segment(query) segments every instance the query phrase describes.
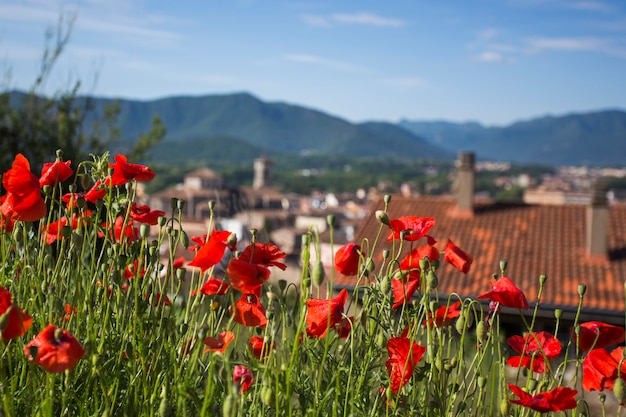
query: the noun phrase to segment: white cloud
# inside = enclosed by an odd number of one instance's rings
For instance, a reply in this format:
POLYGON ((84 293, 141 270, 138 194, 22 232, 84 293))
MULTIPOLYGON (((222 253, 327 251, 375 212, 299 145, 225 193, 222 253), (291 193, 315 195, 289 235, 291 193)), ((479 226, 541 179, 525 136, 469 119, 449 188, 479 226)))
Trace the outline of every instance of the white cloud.
POLYGON ((555 38, 534 38, 527 40, 527 47, 526 52, 531 54, 536 53, 541 53, 547 51, 593 52, 598 52, 610 55, 626 58, 626 44, 622 43, 617 43, 613 40, 609 38, 583 37, 578 38, 564 37, 557 37, 555 38))
POLYGON ((590 11, 602 12, 607 13, 613 11, 613 8, 609 5, 603 2, 597 1, 577 1, 567 5, 572 9, 590 11))
POLYGON ((332 26, 328 18, 323 16, 307 14, 303 14, 305 15, 300 15, 300 19, 305 23, 310 26, 315 27, 328 27, 332 26))
POLYGON ((298 63, 318 66, 324 68, 350 73, 359 73, 368 72, 365 68, 357 66, 351 64, 314 55, 306 54, 287 54, 283 56, 284 60, 298 63))
POLYGON ((478 61, 490 63, 504 62, 505 61, 505 57, 501 54, 497 52, 491 51, 485 51, 483 52, 478 54, 474 56, 474 59, 478 61))
POLYGON ((387 18, 374 14, 366 12, 358 12, 360 13, 346 14, 337 13, 330 15, 332 19, 337 22, 349 24, 359 24, 381 27, 385 26, 392 27, 406 26, 407 22, 401 19, 387 18))
POLYGON ((337 24, 346 24, 363 25, 379 27, 397 27, 404 26, 408 23, 404 20, 395 18, 387 18, 371 13, 363 12, 349 14, 345 13, 336 13, 328 15, 303 14, 298 17, 308 25, 314 27, 330 27, 337 24))

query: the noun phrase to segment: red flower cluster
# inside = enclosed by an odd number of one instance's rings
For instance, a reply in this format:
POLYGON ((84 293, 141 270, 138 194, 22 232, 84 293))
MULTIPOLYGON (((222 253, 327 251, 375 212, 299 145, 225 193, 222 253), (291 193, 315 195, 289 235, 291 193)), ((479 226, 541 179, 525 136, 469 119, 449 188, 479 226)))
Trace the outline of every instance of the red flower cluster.
POLYGON ((522 309, 530 309, 526 298, 523 292, 517 287, 513 283, 510 278, 502 276, 497 279, 492 285, 492 290, 477 297, 477 299, 488 299, 497 302, 501 305, 506 307, 522 309))
POLYGON ((72 334, 65 330, 50 324, 43 330, 29 343, 24 348, 24 352, 30 361, 34 361, 45 370, 52 373, 59 373, 73 369, 77 362, 85 353, 81 345, 72 334))
POLYGON ((117 154, 114 158, 116 162, 109 164, 109 168, 113 168, 113 173, 111 179, 111 184, 114 186, 118 186, 123 185, 134 179, 140 182, 145 182, 150 181, 155 177, 155 173, 147 166, 127 162, 127 156, 117 154))
POLYGON ((576 408, 577 404, 576 398, 577 390, 567 387, 558 387, 546 392, 542 392, 532 395, 524 391, 519 387, 512 384, 508 384, 509 388, 519 399, 510 399, 509 401, 542 413, 557 411, 562 411, 576 408))
POLYGON ((223 354, 228 345, 234 340, 235 336, 232 331, 226 331, 221 333, 215 338, 211 337, 207 337, 202 341, 207 347, 203 352, 218 352, 223 354))
POLYGON ((348 243, 337 250, 335 254, 335 267, 339 273, 348 276, 357 275, 361 253, 361 247, 353 243, 348 243))
POLYGON ((15 158, 11 168, 2 176, 2 184, 7 193, 0 198, 2 218, 9 221, 35 221, 41 219, 46 215, 47 209, 41 194, 39 180, 30 170, 30 165, 28 161, 22 154, 18 154, 15 158))
POLYGON ((545 373, 545 361, 555 359, 560 355, 562 348, 560 341, 548 332, 542 331, 540 332, 530 333, 524 336, 515 335, 508 338, 507 342, 514 351, 520 354, 520 356, 512 356, 505 362, 512 367, 523 367, 538 373, 545 373))
POLYGON ((343 319, 343 309, 348 296, 347 289, 342 289, 337 297, 330 299, 310 299, 306 301, 307 305, 306 322, 306 332, 308 336, 313 337, 322 338, 326 336, 329 328, 344 329, 349 323, 345 323, 343 319))
POLYGON ((255 294, 260 297, 260 287, 270 278, 270 271, 269 267, 276 266, 282 270, 286 269, 286 265, 278 260, 283 258, 287 255, 279 249, 276 245, 269 243, 255 243, 250 245, 236 258, 231 260, 228 266, 227 271, 231 286, 235 289, 246 294, 255 294))
POLYGON ((254 381, 254 377, 252 372, 246 367, 242 365, 235 365, 233 369, 233 376, 232 374, 234 384, 240 389, 243 394, 247 393, 251 386, 254 381))
POLYGON ((435 219, 433 218, 413 216, 403 216, 397 219, 392 219, 389 221, 390 233, 386 241, 391 241, 401 238, 401 233, 403 233, 404 240, 409 241, 416 241, 424 237, 435 224, 435 219))
POLYGON ((0 287, 0 334, 4 342, 19 337, 23 336, 32 324, 32 318, 16 305, 12 302, 12 294, 5 287, 0 287))
POLYGON ((621 378, 626 380, 626 362, 623 361, 624 347, 620 347, 615 349, 609 354, 607 350, 603 348, 598 348, 594 349, 587 354, 583 362, 583 375, 582 386, 584 390, 589 391, 612 389, 619 374, 621 378))
POLYGON ((393 392, 397 393, 410 379, 413 373, 415 366, 419 361, 427 349, 415 342, 411 342, 409 338, 402 336, 389 339, 387 343, 387 349, 389 358, 386 362, 386 366, 390 380, 390 387, 393 392))

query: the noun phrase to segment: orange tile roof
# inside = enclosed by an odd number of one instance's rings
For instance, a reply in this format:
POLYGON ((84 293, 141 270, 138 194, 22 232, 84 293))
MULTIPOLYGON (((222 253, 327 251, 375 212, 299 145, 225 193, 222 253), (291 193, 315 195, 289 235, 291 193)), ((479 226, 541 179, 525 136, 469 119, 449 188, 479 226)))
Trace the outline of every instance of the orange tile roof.
MULTIPOLYGON (((437 247, 443 251, 448 238, 475 258, 470 271, 467 275, 456 270, 453 266, 442 261, 438 273, 440 294, 458 293, 463 296, 477 296, 490 290, 493 274, 499 273, 499 260, 508 259, 507 275, 525 293, 531 306, 536 301, 540 275, 545 274, 547 278, 540 306, 550 311, 556 307, 571 311, 576 308, 579 298, 577 289, 580 282, 587 285, 583 306, 587 312, 602 316, 606 315, 624 321, 624 283, 626 279, 626 206, 614 206, 610 207, 609 236, 609 256, 605 259, 591 258, 585 254, 585 205, 564 205, 560 206, 495 203, 477 203, 472 217, 453 215, 456 204, 454 198, 425 196, 413 198, 393 196, 387 213, 390 219, 406 215, 436 218, 436 223, 429 233, 438 241, 437 247)), ((380 224, 375 217, 375 211, 384 209, 384 203, 381 199, 374 202, 371 210, 355 234, 355 243, 366 239, 373 243, 380 224)), ((382 248, 391 248, 386 241, 388 230, 386 226, 374 257, 377 266, 382 262, 382 248)), ((338 276, 335 284, 349 287, 355 285, 352 277, 338 276)), ((401 255, 408 253, 408 241, 401 255)), ((419 240, 418 245, 425 244, 425 240, 419 240)))

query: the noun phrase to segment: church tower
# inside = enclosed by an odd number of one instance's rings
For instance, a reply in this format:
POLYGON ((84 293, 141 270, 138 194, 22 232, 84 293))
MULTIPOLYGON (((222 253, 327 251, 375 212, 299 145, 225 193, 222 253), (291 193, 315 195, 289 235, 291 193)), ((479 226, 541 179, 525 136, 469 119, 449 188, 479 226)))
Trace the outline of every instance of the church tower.
POLYGON ((264 155, 254 160, 254 168, 253 189, 257 190, 271 185, 271 161, 264 155))

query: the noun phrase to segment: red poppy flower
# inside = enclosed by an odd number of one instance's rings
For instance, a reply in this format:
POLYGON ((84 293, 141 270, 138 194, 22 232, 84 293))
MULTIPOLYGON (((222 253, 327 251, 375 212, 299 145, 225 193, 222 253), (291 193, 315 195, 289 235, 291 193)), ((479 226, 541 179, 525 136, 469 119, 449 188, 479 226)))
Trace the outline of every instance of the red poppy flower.
POLYGON ((221 280, 217 278, 210 276, 200 289, 201 290, 193 291, 191 295, 196 295, 198 292, 202 294, 207 296, 214 295, 224 295, 228 293, 230 289, 228 283, 221 280))
POLYGON ((264 307, 260 302, 257 296, 253 294, 242 294, 240 299, 234 303, 233 321, 249 327, 258 327, 262 328, 266 326, 267 320, 264 307))
POLYGON ((556 358, 560 355, 562 348, 560 341, 548 332, 542 331, 540 332, 530 333, 524 336, 514 335, 508 338, 507 342, 511 348, 522 356, 513 356, 507 359, 507 364, 514 367, 522 367, 530 369, 534 372, 541 373, 545 373, 545 360, 552 360, 556 358))
POLYGON ((353 243, 348 243, 337 250, 335 254, 335 267, 339 273, 348 276, 357 275, 358 271, 361 247, 353 243))
MULTIPOLYGON (((583 362, 583 371, 582 388, 587 391, 601 391, 607 389, 613 389, 618 373, 619 362, 622 358, 623 348, 616 349, 611 355, 603 348, 596 348, 587 353, 583 362)), ((626 376, 626 363, 623 363, 621 373, 621 375, 626 376)))
POLYGON ((282 259, 286 257, 286 254, 275 245, 271 243, 254 243, 254 245, 249 245, 242 251, 238 257, 238 259, 255 264, 267 266, 275 266, 283 270, 285 270, 287 266, 283 263, 277 261, 278 259, 282 259))
POLYGON ((194 252, 199 249, 206 243, 207 239, 207 235, 205 234, 199 237, 197 236, 191 236, 190 240, 196 244, 192 246, 190 246, 188 250, 193 253, 194 252))
MULTIPOLYGON (((430 326, 442 327, 450 325, 452 319, 460 317, 461 312, 460 308, 461 302, 457 301, 451 305, 445 305, 438 308, 434 314, 432 312, 430 315, 429 321, 430 326)), ((426 327, 428 323, 424 320, 423 326, 426 327)))
POLYGON ((530 309, 526 298, 523 292, 513 284, 513 282, 507 277, 501 276, 492 285, 492 290, 477 297, 477 299, 488 299, 497 302, 506 307, 522 309, 530 309))
POLYGON ((590 321, 592 322, 581 323, 579 337, 574 332, 573 339, 578 345, 579 349, 584 352, 592 348, 602 348, 624 342, 625 335, 625 331, 623 327, 609 324, 597 321, 590 321))
POLYGON ((153 306, 168 306, 168 307, 172 306, 172 302, 166 294, 155 293, 153 294, 145 294, 144 297, 145 300, 152 303, 153 306))
POLYGON ((240 388, 243 394, 247 393, 251 386, 254 380, 253 373, 249 369, 242 365, 235 365, 233 369, 233 381, 236 386, 240 388))
POLYGON ((130 217, 137 222, 152 225, 156 225, 159 217, 165 216, 165 212, 160 210, 150 210, 150 207, 146 205, 140 206, 133 202, 130 209, 130 217))
POLYGON ((452 265, 460 271, 464 273, 468 273, 474 258, 457 246, 449 239, 444 251, 444 260, 452 265))
POLYGON ((204 272, 218 263, 219 263, 224 256, 227 246, 227 241, 232 233, 228 231, 214 231, 211 234, 210 238, 199 249, 193 259, 188 265, 198 267, 204 272))
POLYGON ((440 253, 438 249, 432 245, 428 244, 415 248, 413 248, 411 252, 406 255, 403 259, 400 264, 400 269, 405 271, 415 269, 419 269, 420 260, 425 259, 432 261, 438 260, 440 257, 440 253))
POLYGON ((180 258, 176 258, 172 263, 172 268, 175 269, 179 269, 183 268, 184 264, 186 260, 185 257, 178 257, 180 258))
POLYGON ((389 358, 386 362, 386 366, 390 379, 390 387, 393 392, 397 393, 410 379, 413 373, 414 367, 418 363, 425 352, 426 348, 422 346, 406 337, 395 337, 388 340, 387 349, 389 358))
POLYGON ((78 312, 78 308, 76 307, 71 306, 71 305, 66 303, 64 307, 64 310, 65 314, 63 318, 64 321, 69 321, 72 317, 74 314, 78 312))
POLYGON ((416 241, 425 236, 428 232, 435 224, 435 219, 433 218, 413 216, 403 216, 397 219, 390 219, 389 224, 391 231, 386 241, 391 241, 395 239, 400 239, 400 233, 404 231, 404 240, 409 241, 416 241))
POLYGON ((139 239, 140 237, 138 228, 134 226, 133 221, 129 219, 126 223, 121 215, 116 218, 113 232, 116 242, 122 243, 128 239, 128 243, 132 242, 139 239))
POLYGON ((50 324, 43 330, 29 343, 24 348, 24 352, 30 361, 33 361, 39 365, 45 370, 52 373, 59 373, 73 369, 77 362, 85 353, 82 347, 73 335, 66 330, 62 329, 50 324))
POLYGON ((18 154, 15 158, 11 168, 2 177, 2 185, 7 192, 2 201, 1 210, 3 218, 26 222, 39 220, 46 215, 47 209, 44 201, 41 195, 38 178, 30 171, 30 165, 28 161, 22 154, 18 154))
POLYGON ((531 395, 520 388, 512 384, 507 385, 519 399, 510 399, 509 401, 542 413, 556 411, 563 411, 576 408, 577 404, 576 398, 577 390, 567 387, 558 387, 546 392, 542 392, 535 395, 531 395))
POLYGON ((352 328, 352 324, 354 321, 354 316, 347 317, 343 316, 340 321, 335 327, 335 331, 336 330, 338 335, 340 339, 345 339, 350 336, 352 328))
POLYGON ((394 304, 392 305, 392 309, 396 309, 409 302, 413 296, 420 283, 420 279, 419 270, 412 270, 406 278, 398 279, 391 279, 394 299, 394 304))
POLYGON ((313 337, 321 338, 325 337, 329 328, 337 326, 341 323, 344 306, 348 296, 347 289, 342 289, 336 298, 328 299, 310 299, 306 301, 307 305, 306 322, 307 327, 306 332, 308 336, 313 337))
MULTIPOLYGON (((3 214, 2 215, 2 210, 0 210, 0 231, 4 231, 5 232, 10 233, 13 231, 14 227, 14 222, 13 218, 5 218, 3 214)), ((0 208, 5 198, 5 196, 0 196, 0 208)))
POLYGON ((252 353, 256 358, 260 360, 264 359, 269 356, 271 350, 276 348, 275 342, 271 344, 266 342, 264 337, 258 336, 251 336, 249 342, 249 347, 252 353))
MULTIPOLYGON (((62 216, 59 220, 50 223, 44 227, 44 231, 42 237, 49 245, 53 243, 58 239, 64 238, 61 233, 63 227, 68 225, 68 220, 66 216, 62 216)), ((72 215, 72 220, 70 226, 72 230, 78 229, 79 220, 78 216, 74 212, 72 215)), ((88 213, 89 216, 92 213, 88 213)))
POLYGON ((87 192, 75 193, 67 193, 62 196, 62 200, 67 204, 69 209, 69 205, 73 200, 73 206, 76 207, 76 203, 77 199, 82 198, 86 201, 95 204, 97 200, 102 200, 106 196, 107 192, 107 188, 100 188, 102 184, 100 180, 97 180, 95 184, 87 192))
POLYGON ((23 336, 32 324, 32 318, 16 305, 12 301, 12 295, 9 290, 3 287, 0 287, 0 333, 4 342, 19 337, 23 336))
POLYGON ((233 288, 243 293, 250 293, 258 295, 259 297, 262 284, 268 280, 270 276, 270 272, 269 268, 263 265, 248 262, 238 258, 236 259, 232 259, 227 268, 227 272, 230 283, 233 288))
POLYGON ((207 337, 202 341, 207 347, 204 351, 205 353, 210 352, 217 352, 223 354, 228 345, 234 340, 235 336, 232 331, 226 331, 221 333, 215 338, 211 337, 207 337))
POLYGON ((150 181, 155 177, 155 173, 148 167, 140 164, 128 163, 126 156, 118 154, 114 158, 117 163, 111 164, 110 162, 109 167, 113 169, 113 174, 111 178, 111 183, 113 186, 117 186, 125 184, 133 179, 140 182, 145 182, 150 181))
POLYGON ((73 175, 73 171, 70 167, 71 161, 64 161, 57 160, 53 163, 44 163, 39 182, 40 187, 47 185, 54 186, 68 179, 73 175))

